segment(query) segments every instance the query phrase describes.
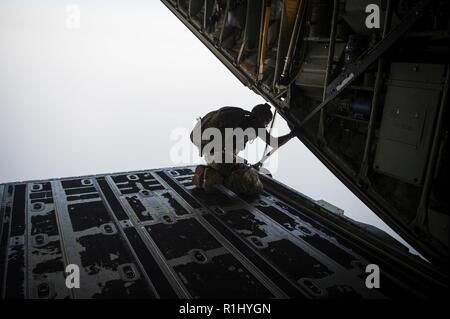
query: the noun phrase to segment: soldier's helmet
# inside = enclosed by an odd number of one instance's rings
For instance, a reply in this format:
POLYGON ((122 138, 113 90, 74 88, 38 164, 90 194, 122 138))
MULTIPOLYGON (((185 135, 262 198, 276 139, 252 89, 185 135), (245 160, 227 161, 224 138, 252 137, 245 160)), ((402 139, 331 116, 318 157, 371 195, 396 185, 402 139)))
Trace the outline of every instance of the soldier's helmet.
POLYGON ((273 115, 271 111, 271 108, 269 104, 265 103, 266 104, 259 104, 255 106, 252 110, 252 112, 257 118, 259 122, 264 124, 264 127, 268 125, 272 119, 273 115))

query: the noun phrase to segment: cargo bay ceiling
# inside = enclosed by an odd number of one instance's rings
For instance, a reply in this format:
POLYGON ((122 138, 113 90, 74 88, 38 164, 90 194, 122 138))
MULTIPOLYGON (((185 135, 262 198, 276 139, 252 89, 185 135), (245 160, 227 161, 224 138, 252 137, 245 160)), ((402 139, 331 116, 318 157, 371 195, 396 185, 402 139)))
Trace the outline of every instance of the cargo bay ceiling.
POLYGON ((240 81, 270 102, 296 132, 299 139, 351 190, 367 204, 376 214, 436 266, 448 266, 449 220, 448 139, 448 75, 449 1, 389 1, 257 0, 161 0, 240 81), (375 17, 379 10, 379 22, 375 17))

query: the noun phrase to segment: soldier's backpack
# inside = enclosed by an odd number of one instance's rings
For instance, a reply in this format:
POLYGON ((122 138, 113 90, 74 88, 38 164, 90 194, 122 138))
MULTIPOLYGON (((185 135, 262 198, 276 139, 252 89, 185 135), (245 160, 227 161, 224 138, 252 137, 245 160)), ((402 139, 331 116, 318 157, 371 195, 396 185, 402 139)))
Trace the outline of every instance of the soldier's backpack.
POLYGON ((213 137, 205 138, 202 136, 204 131, 209 128, 217 128, 221 133, 223 138, 222 145, 225 143, 225 129, 230 128, 234 129, 240 127, 245 130, 247 127, 241 127, 245 126, 245 120, 251 116, 251 112, 246 111, 241 108, 227 106, 229 107, 223 107, 215 111, 210 112, 203 117, 199 119, 190 135, 191 141, 200 149, 200 156, 202 156, 204 147, 211 141, 213 137))

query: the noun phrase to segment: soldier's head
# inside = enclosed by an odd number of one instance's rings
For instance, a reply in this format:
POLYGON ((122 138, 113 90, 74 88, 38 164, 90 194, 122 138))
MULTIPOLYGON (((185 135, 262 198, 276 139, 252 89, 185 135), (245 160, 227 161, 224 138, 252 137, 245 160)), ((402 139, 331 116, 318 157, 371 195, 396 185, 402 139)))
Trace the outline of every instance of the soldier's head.
POLYGON ((264 127, 268 125, 272 119, 273 115, 270 109, 270 105, 266 103, 264 104, 259 104, 254 107, 251 112, 254 114, 257 119, 259 123, 264 124, 264 127))

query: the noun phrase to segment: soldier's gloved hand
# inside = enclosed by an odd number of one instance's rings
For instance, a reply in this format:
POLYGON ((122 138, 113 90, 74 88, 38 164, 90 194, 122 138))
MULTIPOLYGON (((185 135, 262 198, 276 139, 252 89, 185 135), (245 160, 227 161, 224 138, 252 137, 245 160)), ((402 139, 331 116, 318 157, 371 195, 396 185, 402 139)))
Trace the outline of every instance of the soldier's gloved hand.
POLYGON ((250 165, 246 159, 242 158, 240 158, 241 162, 239 163, 242 163, 248 166, 250 165))
POLYGON ((257 170, 258 170, 262 167, 262 163, 258 162, 258 163, 251 165, 251 167, 257 170))

